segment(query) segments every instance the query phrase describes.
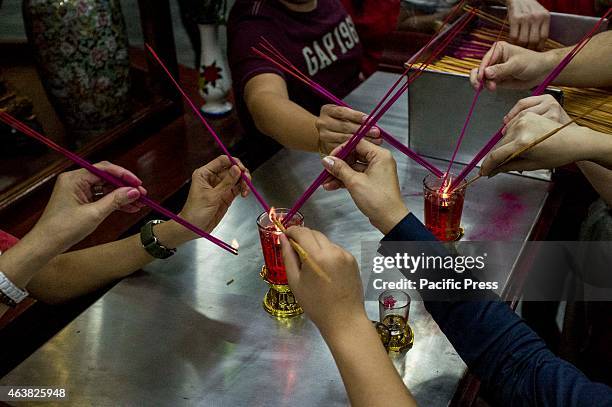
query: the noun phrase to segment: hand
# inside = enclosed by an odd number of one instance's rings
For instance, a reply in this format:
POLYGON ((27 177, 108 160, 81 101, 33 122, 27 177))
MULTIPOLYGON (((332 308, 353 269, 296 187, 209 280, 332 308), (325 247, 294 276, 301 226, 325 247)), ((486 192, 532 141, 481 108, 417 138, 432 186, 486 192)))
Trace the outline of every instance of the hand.
POLYGON ((297 300, 306 313, 319 329, 324 336, 340 331, 350 330, 354 322, 367 317, 365 312, 361 279, 356 260, 351 254, 328 240, 326 236, 319 232, 303 227, 294 227, 287 229, 287 236, 281 234, 281 241, 283 258, 287 273, 288 282, 297 300), (332 282, 327 282, 318 275, 307 265, 302 263, 286 237, 292 238, 304 248, 308 254, 331 278, 332 282))
POLYGON ((549 72, 554 68, 554 62, 551 57, 554 55, 547 53, 541 53, 522 48, 503 41, 494 44, 485 56, 481 62, 480 67, 472 70, 470 76, 470 80, 473 87, 476 89, 484 79, 486 88, 491 91, 495 91, 499 86, 516 89, 529 89, 541 83, 549 72))
MULTIPOLYGON (((244 197, 248 196, 249 190, 245 182, 239 179, 243 170, 250 180, 250 174, 238 158, 234 158, 238 165, 232 165, 228 157, 224 155, 218 157, 204 166, 194 171, 188 198, 179 216, 198 226, 207 232, 211 232, 219 223, 227 211, 236 196, 240 195, 244 197)), ((182 230, 192 238, 197 236, 183 228, 182 230)))
POLYGON ((504 124, 506 125, 516 118, 518 116, 530 112, 537 114, 562 124, 566 124, 572 120, 562 107, 552 95, 547 94, 539 96, 528 97, 521 100, 514 106, 504 118, 504 124))
POLYGON ((554 168, 587 158, 586 148, 587 140, 581 137, 581 126, 571 126, 555 134, 498 169, 494 169, 509 156, 527 146, 547 133, 559 127, 560 123, 532 112, 528 112, 518 116, 508 124, 504 137, 495 148, 485 159, 479 173, 486 176, 493 176, 501 172, 546 169, 554 168))
POLYGON ((141 186, 142 182, 131 172, 108 162, 100 162, 94 166, 136 187, 125 187, 116 189, 95 175, 84 169, 67 172, 59 175, 52 193, 50 200, 35 227, 33 233, 40 232, 43 239, 59 253, 63 252, 84 238, 95 230, 103 220, 116 210, 132 213, 138 212, 143 205, 137 201, 141 196, 146 194, 146 190, 141 186), (101 199, 94 201, 93 188, 100 188, 105 194, 101 199))
POLYGON ((542 49, 549 35, 550 23, 550 13, 535 0, 508 0, 508 15, 510 26, 510 37, 513 43, 523 46, 527 46, 531 49, 542 49))
MULTIPOLYGON (((368 117, 363 113, 359 112, 346 107, 327 104, 321 107, 320 115, 316 121, 316 127, 319 133, 320 147, 323 153, 328 153, 341 144, 345 142, 355 134, 368 117)), ((369 131, 365 138, 369 141, 379 145, 383 142, 380 136, 380 130, 373 126, 369 131)))
POLYGON ((348 157, 346 162, 336 157, 328 156, 322 160, 322 164, 334 178, 328 181, 323 185, 326 190, 330 191, 340 188, 347 188, 357 206, 377 229, 386 234, 409 213, 402 199, 400 191, 395 160, 389 151, 383 148, 362 140, 357 146, 353 153, 348 157))

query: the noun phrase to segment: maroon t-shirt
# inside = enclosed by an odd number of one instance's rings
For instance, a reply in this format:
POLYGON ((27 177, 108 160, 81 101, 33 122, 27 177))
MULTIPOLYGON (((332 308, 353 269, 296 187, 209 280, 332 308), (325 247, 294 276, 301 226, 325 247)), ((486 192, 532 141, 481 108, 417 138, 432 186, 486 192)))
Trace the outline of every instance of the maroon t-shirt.
POLYGON ((288 9, 277 0, 237 0, 230 13, 228 24, 228 54, 239 116, 248 134, 258 134, 243 99, 244 85, 254 76, 265 73, 274 73, 283 77, 287 84, 290 99, 318 116, 321 105, 329 103, 312 91, 304 84, 252 51, 251 47, 258 47, 262 37, 268 40, 293 64, 338 97, 344 97, 360 83, 360 63, 362 52, 360 41, 351 18, 338 0, 319 0, 316 9, 310 12, 295 12, 288 9))

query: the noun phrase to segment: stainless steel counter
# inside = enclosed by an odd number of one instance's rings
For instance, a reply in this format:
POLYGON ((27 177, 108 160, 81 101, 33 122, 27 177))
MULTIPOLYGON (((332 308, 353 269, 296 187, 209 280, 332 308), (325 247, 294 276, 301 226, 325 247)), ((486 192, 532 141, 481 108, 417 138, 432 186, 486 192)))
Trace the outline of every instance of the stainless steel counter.
MULTIPOLYGON (((204 240, 192 241, 167 261, 159 261, 120 283, 19 366, 0 381, 1 385, 48 385, 68 388, 71 405, 115 406, 120 405, 334 406, 348 404, 341 379, 330 354, 314 325, 303 316, 281 323, 263 312, 261 301, 267 287, 258 274, 263 261, 255 221, 261 210, 256 201, 251 198, 237 201, 214 233, 227 241, 237 237, 241 245, 239 257, 231 256, 204 240)), ((538 217, 547 195, 548 182, 511 175, 504 175, 476 183, 467 194, 463 219, 467 239, 525 241, 538 217)), ((444 406, 451 399, 465 366, 420 303, 413 303, 410 320, 415 332, 415 346, 403 357, 394 361, 407 385, 424 406, 444 406)), ((358 211, 346 192, 327 193, 321 190, 303 207, 307 225, 319 229, 359 258, 361 241, 377 241, 381 236, 358 211)), ((321 169, 317 155, 282 150, 254 172, 254 183, 271 204, 278 207, 290 206, 321 169)), ((396 153, 403 194, 410 208, 419 216, 424 211, 421 193, 424 170, 396 153)), ((349 96, 348 102, 367 112, 396 76, 379 73, 349 96)), ((404 97, 381 121, 382 126, 401 139, 407 139, 407 103, 404 97)), ((367 309, 373 319, 377 316, 377 304, 368 302, 367 309)), ((434 161, 441 168, 446 167, 442 161, 434 161)))

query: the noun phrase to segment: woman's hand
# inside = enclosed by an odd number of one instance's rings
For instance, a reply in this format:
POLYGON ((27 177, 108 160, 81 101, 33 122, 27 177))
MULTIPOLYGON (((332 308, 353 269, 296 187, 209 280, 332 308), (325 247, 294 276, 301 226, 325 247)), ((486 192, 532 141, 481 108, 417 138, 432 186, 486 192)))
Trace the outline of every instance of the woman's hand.
POLYGON ((550 13, 535 0, 507 0, 508 10, 508 17, 510 25, 510 38, 513 43, 533 49, 542 49, 546 40, 549 36, 550 22, 550 13))
POLYGON ((589 140, 582 137, 583 133, 581 126, 570 126, 560 131, 496 170, 498 165, 514 153, 522 149, 549 132, 561 126, 559 122, 532 112, 526 112, 513 119, 506 128, 505 135, 496 147, 484 160, 480 173, 486 176, 493 176, 501 172, 546 169, 554 168, 588 158, 588 150, 589 140))
MULTIPOLYGON (((328 154, 339 145, 345 142, 355 134, 368 117, 364 113, 356 111, 346 107, 328 104, 321 107, 320 115, 317 119, 315 124, 319 134, 319 147, 321 153, 328 154)), ((380 130, 373 126, 364 139, 379 145, 383 142, 380 136, 380 130)))
POLYGON ((572 120, 562 107, 553 96, 548 94, 546 95, 528 97, 520 100, 509 112, 504 118, 504 124, 508 124, 518 116, 529 112, 537 114, 562 124, 566 124, 572 120))
POLYGON ((59 175, 46 208, 31 234, 42 236, 46 243, 59 254, 77 243, 95 230, 103 220, 116 210, 132 213, 138 212, 143 205, 136 201, 142 196, 146 194, 146 190, 141 186, 142 182, 130 171, 108 162, 100 162, 94 166, 122 180, 127 184, 135 187, 125 187, 116 189, 97 176, 84 169, 64 173, 59 175), (101 199, 96 200, 98 193, 101 199))
POLYGON ((409 213, 401 196, 395 160, 389 150, 361 140, 345 161, 333 156, 323 158, 322 163, 325 169, 334 177, 323 185, 325 189, 329 191, 341 188, 346 188, 359 209, 370 220, 371 224, 382 232, 386 234, 409 213))
POLYGON ((470 76, 470 82, 476 90, 483 80, 486 88, 491 91, 495 91, 499 87, 518 89, 529 89, 541 83, 546 76, 556 65, 558 55, 554 53, 541 53, 530 50, 501 41, 494 44, 483 58, 479 67, 472 70, 470 76))
MULTIPOLYGON (((183 218, 208 232, 212 231, 218 224, 226 213, 236 196, 240 195, 244 197, 248 196, 249 190, 245 182, 239 179, 243 170, 250 179, 250 174, 238 158, 233 158, 238 165, 232 165, 228 157, 224 155, 218 157, 204 166, 194 171, 188 198, 180 214, 183 218)), ((185 233, 189 233, 192 239, 198 236, 183 228, 185 233)))
POLYGON ((345 250, 329 241, 326 236, 319 232, 303 227, 290 227, 287 232, 287 236, 281 234, 281 240, 284 263, 286 267, 288 282, 299 303, 324 336, 333 335, 339 331, 350 330, 354 322, 365 319, 365 311, 363 299, 363 290, 358 267, 355 258, 345 250), (331 283, 324 280, 307 265, 302 263, 286 237, 292 238, 304 248, 308 254, 331 278, 331 283))

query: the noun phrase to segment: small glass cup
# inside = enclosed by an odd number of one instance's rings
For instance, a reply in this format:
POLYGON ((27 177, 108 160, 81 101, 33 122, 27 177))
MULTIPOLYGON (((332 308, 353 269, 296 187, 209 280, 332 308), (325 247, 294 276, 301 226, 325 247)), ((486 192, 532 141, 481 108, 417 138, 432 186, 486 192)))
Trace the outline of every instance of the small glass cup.
POLYGON ((380 294, 379 299, 379 316, 380 320, 388 329, 390 336, 387 345, 387 350, 398 352, 402 351, 411 347, 413 342, 413 336, 412 331, 408 324, 409 313, 411 298, 406 292, 399 290, 387 290, 380 294))
MULTIPOLYGON (((463 236, 463 230, 460 225, 464 202, 466 187, 465 189, 466 182, 464 179, 459 186, 451 191, 442 187, 443 179, 430 174, 423 179, 425 223, 426 227, 431 231, 438 240, 445 241, 455 241, 459 239, 463 236)), ((455 174, 450 174, 447 181, 449 186, 455 174)))
MULTIPOLYGON (((288 285, 285 266, 283 260, 280 239, 281 233, 270 219, 268 213, 265 212, 258 216, 257 222, 264 259, 265 267, 263 274, 264 279, 271 284, 278 285, 288 285)), ((298 212, 293 216, 288 226, 304 226, 304 218, 302 214, 298 212)), ((277 219, 282 220, 290 210, 287 208, 275 208, 277 219)))

